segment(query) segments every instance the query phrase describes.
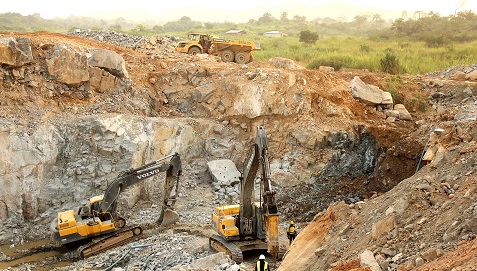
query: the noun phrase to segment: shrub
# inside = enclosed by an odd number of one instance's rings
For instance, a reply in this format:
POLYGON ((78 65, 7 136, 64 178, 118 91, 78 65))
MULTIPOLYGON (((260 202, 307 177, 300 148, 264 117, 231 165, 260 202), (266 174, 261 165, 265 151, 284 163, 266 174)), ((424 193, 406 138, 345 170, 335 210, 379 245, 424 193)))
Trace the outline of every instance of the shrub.
POLYGON ((360 45, 359 51, 363 53, 369 53, 371 50, 369 46, 367 45, 362 45, 364 44, 360 45))
POLYGON ((430 35, 422 38, 428 48, 438 48, 443 46, 447 44, 448 43, 443 36, 436 36, 430 35))
POLYGON ((384 57, 380 59, 380 63, 381 71, 391 74, 398 74, 399 70, 399 62, 397 58, 394 54, 387 52, 384 57))
POLYGON ((399 43, 398 44, 398 45, 401 49, 410 48, 413 46, 408 42, 401 42, 399 43))
POLYGON ((300 42, 308 43, 309 44, 313 44, 318 40, 319 36, 316 32, 312 32, 308 30, 306 30, 300 32, 299 37, 300 42))

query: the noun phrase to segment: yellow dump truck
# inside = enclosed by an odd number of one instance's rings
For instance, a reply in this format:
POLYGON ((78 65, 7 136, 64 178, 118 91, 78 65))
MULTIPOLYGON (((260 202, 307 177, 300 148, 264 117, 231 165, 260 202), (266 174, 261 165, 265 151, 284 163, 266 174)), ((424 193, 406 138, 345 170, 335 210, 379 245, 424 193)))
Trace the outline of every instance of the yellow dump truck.
POLYGON ((256 50, 260 50, 260 44, 252 41, 232 40, 227 40, 216 38, 208 34, 190 33, 188 39, 189 40, 179 42, 175 49, 177 51, 194 55, 196 54, 203 53, 219 56, 223 62, 235 62, 241 64, 245 64, 253 61, 253 57, 250 51, 256 50))

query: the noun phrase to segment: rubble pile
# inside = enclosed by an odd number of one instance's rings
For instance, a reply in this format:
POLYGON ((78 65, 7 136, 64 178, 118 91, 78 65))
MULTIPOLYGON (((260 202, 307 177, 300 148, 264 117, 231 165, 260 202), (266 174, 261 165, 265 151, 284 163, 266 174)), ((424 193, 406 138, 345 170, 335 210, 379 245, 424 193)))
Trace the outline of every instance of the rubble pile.
POLYGON ((234 163, 230 160, 222 159, 224 160, 219 160, 209 161, 207 164, 209 172, 212 178, 212 186, 215 193, 214 200, 215 204, 239 204, 240 175, 241 176, 234 163))
POLYGON ((125 254, 127 255, 121 263, 122 268, 129 270, 136 268, 142 270, 168 270, 175 266, 186 266, 192 263, 195 259, 202 258, 210 254, 207 241, 207 239, 189 235, 184 233, 173 234, 172 230, 167 231, 169 232, 156 234, 138 241, 132 242, 127 245, 114 249, 100 255, 91 257, 77 262, 72 266, 79 268, 96 269, 100 268, 103 269, 110 266, 125 254), (151 245, 143 249, 133 249, 130 251, 131 246, 151 245), (201 241, 202 245, 198 246, 201 241))
POLYGON ((437 78, 442 79, 446 79, 469 80, 477 80, 477 65, 475 64, 471 64, 469 65, 458 65, 449 67, 443 70, 424 74, 425 76, 437 78))
POLYGON ((150 37, 129 35, 124 33, 119 33, 115 31, 111 30, 84 30, 78 29, 67 33, 70 35, 78 36, 97 41, 102 42, 109 43, 123 47, 143 52, 148 52, 158 50, 162 51, 166 50, 169 51, 174 50, 174 46, 180 39, 179 37, 169 36, 156 36, 150 37))

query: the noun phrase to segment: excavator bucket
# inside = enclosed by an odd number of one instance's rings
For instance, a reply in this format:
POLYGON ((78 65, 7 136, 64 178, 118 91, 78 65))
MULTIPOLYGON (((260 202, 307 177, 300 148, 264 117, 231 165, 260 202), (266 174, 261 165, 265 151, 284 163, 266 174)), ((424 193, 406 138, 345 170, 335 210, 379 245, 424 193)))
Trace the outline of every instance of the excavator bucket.
POLYGON ((278 255, 279 251, 278 225, 279 214, 267 214, 265 216, 264 214, 265 222, 265 228, 267 239, 267 245, 268 247, 267 252, 271 255, 276 259, 278 255))
POLYGON ((161 226, 166 226, 171 225, 179 221, 179 216, 177 212, 170 209, 166 209, 164 212, 163 218, 161 222, 158 224, 161 226))

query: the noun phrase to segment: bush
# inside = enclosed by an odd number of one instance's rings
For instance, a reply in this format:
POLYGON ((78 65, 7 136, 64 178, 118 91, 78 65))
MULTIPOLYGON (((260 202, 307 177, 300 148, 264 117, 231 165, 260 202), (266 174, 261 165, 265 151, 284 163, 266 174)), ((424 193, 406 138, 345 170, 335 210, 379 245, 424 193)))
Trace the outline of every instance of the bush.
POLYGON ((448 43, 444 37, 442 36, 435 36, 431 35, 422 38, 428 48, 438 48, 448 44, 448 43))
POLYGON ((399 70, 399 62, 397 58, 394 54, 387 52, 384 57, 380 59, 380 63, 381 71, 384 72, 391 74, 398 74, 399 70))
POLYGON ((369 46, 367 45, 362 45, 364 44, 360 45, 359 51, 363 53, 369 53, 371 50, 369 46))
POLYGON ((308 43, 309 44, 313 44, 318 40, 319 36, 316 32, 312 32, 308 30, 306 30, 300 32, 299 37, 300 42, 308 43))

